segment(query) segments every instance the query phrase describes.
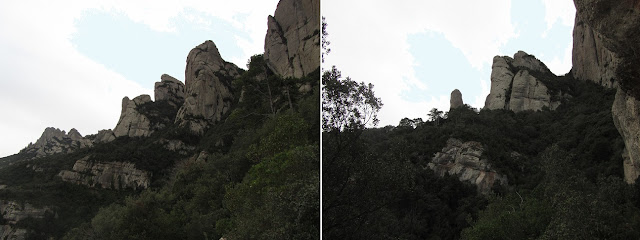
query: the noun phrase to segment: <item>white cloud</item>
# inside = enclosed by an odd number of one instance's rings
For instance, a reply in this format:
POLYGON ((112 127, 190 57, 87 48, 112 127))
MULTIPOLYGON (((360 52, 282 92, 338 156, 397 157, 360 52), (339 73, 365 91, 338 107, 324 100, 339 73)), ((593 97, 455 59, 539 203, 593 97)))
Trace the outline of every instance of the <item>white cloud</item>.
POLYGON ((455 47, 461 50, 471 66, 477 69, 482 69, 490 67, 493 56, 499 52, 499 48, 510 39, 516 36, 514 28, 511 24, 510 8, 511 4, 509 0, 480 1, 382 1, 373 3, 369 1, 352 1, 322 0, 322 15, 327 18, 331 52, 326 58, 325 64, 338 66, 343 72, 343 76, 350 76, 357 81, 372 82, 375 86, 376 95, 382 99, 384 106, 380 113, 381 125, 396 125, 402 117, 425 117, 427 112, 434 107, 448 110, 449 100, 448 94, 432 97, 430 101, 417 102, 404 100, 400 97, 401 93, 411 88, 423 90, 429 88, 416 78, 414 70, 415 63, 407 41, 407 35, 429 31, 440 32, 455 47))
POLYGON ((547 29, 541 34, 545 38, 548 32, 553 26, 556 22, 560 22, 562 24, 566 26, 573 27, 575 14, 575 7, 573 1, 563 0, 564 1, 552 0, 542 0, 545 7, 545 21, 547 25, 547 29))
MULTIPOLYGON (((76 128, 83 134, 92 134, 102 129, 115 127, 120 113, 121 99, 125 96, 134 97, 141 94, 153 94, 152 90, 153 86, 142 86, 132 81, 79 53, 70 42, 71 36, 76 30, 74 24, 89 9, 99 9, 121 12, 136 22, 145 24, 155 31, 171 32, 176 30, 171 20, 181 14, 189 15, 188 11, 192 9, 228 22, 243 32, 247 32, 249 37, 236 36, 244 52, 245 58, 233 59, 242 68, 250 55, 263 51, 264 38, 267 16, 275 11, 277 0, 263 1, 219 1, 202 0, 180 1, 139 1, 117 0, 108 1, 88 0, 42 1, 5 1, 0 11, 0 53, 0 71, 4 75, 0 80, 0 111, 6 117, 0 118, 0 157, 15 153, 30 142, 35 141, 46 127, 56 127, 67 131, 71 128, 76 128)), ((204 19, 192 17, 192 23, 205 25, 210 24, 204 19)))

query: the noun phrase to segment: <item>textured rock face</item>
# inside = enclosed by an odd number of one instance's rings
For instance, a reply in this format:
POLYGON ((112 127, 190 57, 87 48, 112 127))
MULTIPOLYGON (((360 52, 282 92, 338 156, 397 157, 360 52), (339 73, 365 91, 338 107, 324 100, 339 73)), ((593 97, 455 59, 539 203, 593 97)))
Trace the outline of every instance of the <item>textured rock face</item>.
POLYGON ((640 174, 640 101, 636 100, 635 98, 625 94, 623 90, 619 89, 618 88, 612 109, 614 123, 625 142, 624 166, 625 180, 629 183, 634 183, 640 174))
POLYGON ((149 136, 152 132, 151 127, 151 123, 148 117, 138 111, 138 106, 147 103, 151 102, 150 96, 145 94, 146 95, 141 95, 131 100, 127 97, 124 97, 122 101, 122 108, 120 118, 118 123, 113 131, 115 137, 127 136, 132 137, 144 137, 149 136))
POLYGON ((115 140, 115 136, 112 130, 108 129, 106 130, 100 130, 96 135, 96 136, 93 141, 95 143, 104 143, 109 142, 115 140))
POLYGON ((0 203, 0 213, 2 214, 2 218, 5 222, 5 225, 0 225, 0 239, 25 239, 26 237, 27 230, 14 227, 15 224, 19 221, 30 217, 31 218, 40 219, 44 218, 46 212, 52 212, 50 208, 46 207, 41 208, 37 208, 32 205, 28 203, 21 204, 17 202, 13 201, 8 201, 2 200, 0 203))
POLYGON ((535 78, 536 77, 531 76, 527 70, 521 70, 514 76, 512 84, 511 93, 508 109, 517 112, 527 110, 540 110, 544 107, 548 107, 554 109, 558 107, 560 103, 556 101, 551 101, 551 96, 549 95, 547 87, 535 78))
POLYGON ((446 172, 447 174, 458 176, 460 181, 467 181, 477 186, 479 192, 486 193, 491 192, 491 188, 498 182, 503 185, 509 184, 506 176, 499 174, 491 168, 486 159, 480 159, 484 150, 481 144, 477 142, 463 142, 457 139, 452 138, 447 141, 447 145, 443 148, 441 152, 436 153, 427 167, 431 169, 440 176, 444 176, 446 172))
POLYGON ((178 111, 175 122, 182 126, 188 126, 195 133, 202 133, 207 125, 213 124, 221 120, 231 107, 233 100, 233 95, 231 91, 231 81, 239 75, 237 66, 223 60, 215 44, 211 41, 207 41, 191 50, 187 58, 187 64, 185 72, 185 92, 186 98, 184 103, 178 111))
POLYGON ((154 97, 156 102, 162 101, 166 101, 173 106, 178 107, 182 106, 184 102, 185 96, 184 89, 184 85, 182 82, 171 76, 164 73, 161 77, 161 81, 155 83, 154 92, 154 97))
POLYGON ((50 127, 45 129, 45 130, 39 139, 34 143, 28 145, 25 149, 21 150, 21 153, 28 153, 35 154, 34 158, 37 158, 60 153, 70 153, 80 148, 92 146, 92 142, 90 140, 83 138, 81 134, 75 129, 71 129, 68 134, 57 128, 50 127))
POLYGON ((268 16, 268 28, 265 40, 265 50, 264 57, 270 69, 277 74, 284 77, 293 77, 300 78, 319 68, 320 64, 320 0, 281 0, 278 5, 273 17, 268 16))
MULTIPOLYGON (((612 62, 605 62, 600 64, 605 66, 608 64, 613 66, 614 76, 618 88, 612 109, 612 113, 615 125, 625 142, 624 164, 625 180, 630 183, 634 182, 640 174, 640 134, 639 119, 640 78, 640 38, 640 1, 636 0, 619 1, 613 0, 574 0, 576 8, 576 18, 581 20, 592 29, 594 35, 598 35, 599 43, 615 55, 618 60, 613 59, 612 62)), ((573 68, 583 67, 579 65, 573 68)), ((576 69, 581 71, 586 70, 576 69)))
POLYGON ((573 31, 572 74, 575 79, 592 81, 608 88, 617 87, 615 72, 619 64, 620 59, 615 54, 605 47, 603 41, 603 36, 596 32, 586 23, 580 19, 577 14, 573 31))
POLYGON ((462 95, 460 91, 457 89, 456 89, 451 92, 450 103, 450 109, 453 109, 464 105, 464 103, 462 99, 462 95))
POLYGON ((58 175, 64 181, 84 185, 91 187, 99 187, 110 189, 122 189, 126 188, 139 189, 145 189, 150 185, 151 175, 149 172, 137 169, 133 163, 123 162, 95 162, 89 161, 89 156, 76 161, 71 171, 67 170, 62 170, 58 175))
POLYGON ((546 66, 546 65, 533 56, 522 51, 518 51, 513 58, 506 56, 494 56, 491 77, 491 90, 485 101, 485 108, 492 109, 505 109, 515 111, 515 112, 529 110, 537 111, 547 107, 554 109, 560 105, 560 101, 553 101, 547 87, 531 73, 538 73, 538 75, 545 75, 555 77, 546 66))

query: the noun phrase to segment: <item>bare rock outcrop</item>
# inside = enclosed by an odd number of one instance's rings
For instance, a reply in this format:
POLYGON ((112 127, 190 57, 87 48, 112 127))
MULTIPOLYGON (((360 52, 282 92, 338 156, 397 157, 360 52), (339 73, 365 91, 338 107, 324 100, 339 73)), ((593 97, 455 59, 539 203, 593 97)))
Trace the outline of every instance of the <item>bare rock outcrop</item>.
MULTIPOLYGON (((615 73, 613 77, 618 86, 618 88, 612 109, 612 113, 615 125, 625 142, 624 165, 625 180, 629 183, 634 183, 640 174, 640 100, 640 53, 640 18, 640 1, 635 0, 627 1, 605 0, 574 0, 576 8, 576 18, 581 20, 598 36, 598 40, 602 47, 596 46, 596 53, 600 49, 605 48, 601 51, 610 51, 617 57, 610 62, 603 62, 598 65, 611 67, 615 73)), ((578 65, 576 71, 587 71, 591 66, 578 65)), ((597 75, 592 79, 588 79, 597 82, 597 75)), ((606 74, 599 77, 607 77, 606 74)))
POLYGON ((541 81, 541 77, 555 78, 556 76, 540 61, 533 56, 522 51, 518 51, 513 58, 506 56, 495 56, 493 60, 491 79, 491 90, 485 101, 485 108, 490 109, 505 109, 515 111, 515 112, 529 110, 538 111, 546 107, 551 109, 555 109, 560 105, 560 101, 554 99, 546 85, 541 81))
POLYGON ((167 74, 162 74, 160 82, 156 82, 154 88, 154 96, 155 102, 166 101, 171 105, 176 107, 180 107, 184 102, 185 97, 184 88, 184 84, 180 81, 173 77, 167 74))
POLYGON ((633 97, 628 95, 622 90, 618 88, 612 109, 614 123, 625 143, 625 148, 623 156, 624 160, 623 167, 624 168, 625 180, 629 183, 634 183, 640 174, 640 102, 633 97))
POLYGON ((138 107, 144 104, 152 102, 152 101, 149 95, 144 94, 137 97, 131 100, 127 97, 124 97, 122 101, 122 108, 120 118, 116 126, 113 130, 115 137, 127 136, 132 137, 145 137, 149 136, 152 132, 151 127, 151 123, 148 117, 138 111, 138 107))
POLYGON ((447 141, 447 145, 443 148, 441 152, 436 153, 429 164, 426 166, 440 176, 447 174, 458 176, 459 180, 469 182, 477 186, 478 191, 485 194, 490 193, 493 186, 498 183, 504 185, 509 184, 506 176, 498 173, 493 169, 486 159, 481 159, 484 149, 481 143, 472 141, 467 142, 463 142, 457 139, 452 138, 447 141))
POLYGON ((112 141, 116 138, 112 130, 108 129, 104 130, 101 130, 98 132, 93 140, 94 143, 104 143, 112 141))
POLYGON ((70 153, 80 148, 92 146, 91 140, 86 139, 75 129, 71 129, 68 134, 64 131, 53 127, 47 127, 44 131, 40 138, 34 143, 30 143, 27 147, 20 151, 20 153, 33 154, 33 159, 60 153, 70 153))
POLYGON ((12 201, 0 200, 0 212, 2 215, 3 225, 0 225, 0 239, 26 239, 27 229, 16 228, 15 224, 24 219, 29 218, 40 219, 44 218, 47 212, 52 213, 54 212, 48 207, 39 208, 32 205, 33 204, 25 203, 22 204, 16 201, 12 201))
POLYGON ((575 79, 592 81, 608 88, 617 87, 616 77, 615 73, 620 61, 616 54, 612 52, 603 45, 604 37, 595 31, 576 14, 573 36, 572 63, 573 67, 571 73, 575 79))
POLYGON ((201 134, 208 125, 221 121, 223 117, 229 110, 233 101, 233 95, 231 89, 231 81, 239 75, 237 66, 223 60, 215 44, 210 40, 203 43, 191 50, 187 58, 187 64, 185 72, 185 94, 186 98, 183 105, 178 111, 175 122, 181 126, 187 126, 195 133, 201 134))
POLYGON ((305 76, 310 73, 319 68, 320 64, 320 0, 282 0, 278 4, 274 16, 268 16, 268 29, 265 38, 264 53, 264 57, 270 69, 275 73, 283 77, 294 77, 299 78, 305 76))
POLYGON ((450 103, 450 109, 453 109, 464 105, 461 92, 457 89, 456 89, 451 92, 450 103))
POLYGON ((108 189, 123 189, 127 188, 136 189, 145 189, 150 186, 151 174, 147 171, 137 169, 133 163, 125 162, 100 162, 90 161, 88 156, 76 161, 72 169, 73 170, 62 170, 58 175, 64 181, 91 187, 100 187, 108 189))

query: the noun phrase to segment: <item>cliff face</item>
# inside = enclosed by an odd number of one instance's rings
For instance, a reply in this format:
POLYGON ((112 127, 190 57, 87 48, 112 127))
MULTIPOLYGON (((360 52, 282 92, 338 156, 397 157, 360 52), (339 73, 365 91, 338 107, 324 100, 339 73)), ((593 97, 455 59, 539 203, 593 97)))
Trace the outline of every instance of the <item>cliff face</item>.
POLYGON ((320 66, 320 0, 281 0, 278 5, 274 15, 268 17, 268 29, 265 37, 264 56, 268 66, 273 72, 283 77, 294 77, 299 78, 305 76, 315 70, 320 66))
MULTIPOLYGON (((628 183, 634 183, 640 173, 640 102, 640 53, 640 15, 640 1, 634 0, 617 1, 613 0, 574 0, 576 8, 576 19, 581 19, 582 27, 577 20, 574 33, 584 26, 589 26, 587 32, 592 31, 597 40, 591 50, 596 53, 610 53, 613 58, 607 59, 600 56, 594 59, 605 60, 601 62, 586 62, 591 64, 573 65, 576 73, 585 72, 595 72, 591 74, 584 74, 587 80, 602 83, 603 77, 606 83, 606 78, 612 75, 613 82, 612 86, 617 86, 618 90, 612 108, 612 113, 615 125, 625 142, 624 166, 625 178, 628 183)), ((574 59, 589 55, 579 48, 573 50, 574 59)))
POLYGON ((237 66, 223 60, 215 44, 211 41, 206 41, 195 48, 191 50, 187 58, 187 64, 185 72, 185 94, 186 98, 176 117, 175 122, 181 126, 186 126, 190 128, 192 132, 202 134, 207 126, 219 122, 226 113, 230 110, 233 99, 233 95, 231 89, 231 81, 239 75, 237 66))
MULTIPOLYGON (((114 137, 128 136, 129 137, 148 137, 154 132, 163 128, 174 120, 179 107, 183 105, 184 101, 184 84, 178 80, 166 74, 162 74, 160 82, 155 82, 154 92, 155 102, 152 101, 150 95, 141 95, 131 100, 127 97, 123 97, 121 115, 119 121, 113 131, 114 137), (165 109, 165 111, 158 110, 165 109)), ((104 141, 110 141, 109 133, 106 132, 101 135, 95 138, 104 141)))
POLYGON ((76 161, 71 171, 67 170, 62 170, 58 175, 64 181, 84 185, 90 187, 99 187, 109 189, 122 189, 126 188, 137 189, 144 189, 150 186, 151 179, 151 175, 149 172, 137 169, 134 164, 126 162, 97 162, 89 161, 89 156, 76 161))
POLYGON ((615 54, 605 47, 603 42, 604 37, 595 31, 577 15, 576 15, 573 33, 573 42, 572 63, 573 67, 571 73, 575 79, 592 81, 608 88, 617 87, 615 72, 619 64, 620 60, 615 54))
POLYGON ((447 141, 447 145, 443 148, 441 152, 436 153, 427 167, 431 169, 440 176, 447 174, 458 176, 460 181, 467 181, 477 186, 479 192, 487 194, 491 192, 492 187, 499 182, 503 185, 509 184, 506 176, 500 174, 493 170, 487 160, 481 158, 484 149, 481 143, 472 141, 466 142, 451 138, 447 141))
POLYGON ((150 121, 148 117, 138 111, 138 107, 142 105, 147 103, 151 103, 152 101, 149 95, 141 95, 131 100, 127 97, 124 97, 122 101, 122 109, 120 118, 118 123, 113 131, 115 137, 127 136, 132 137, 147 137, 152 133, 150 121))
POLYGON ((561 103, 557 100, 553 100, 551 94, 546 86, 539 78, 542 77, 555 78, 556 76, 540 61, 533 56, 522 51, 518 51, 513 58, 506 56, 494 56, 491 77, 491 90, 485 101, 485 108, 492 109, 502 109, 511 110, 515 112, 529 110, 537 111, 547 107, 551 109, 557 108, 561 103))

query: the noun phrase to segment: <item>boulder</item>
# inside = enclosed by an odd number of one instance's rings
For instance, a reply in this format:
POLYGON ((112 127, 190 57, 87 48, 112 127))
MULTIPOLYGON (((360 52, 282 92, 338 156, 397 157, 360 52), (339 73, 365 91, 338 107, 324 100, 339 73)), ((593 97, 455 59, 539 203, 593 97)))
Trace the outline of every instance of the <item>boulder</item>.
POLYGON ((106 162, 90 161, 88 156, 76 161, 72 170, 62 170, 58 175, 63 181, 83 185, 90 187, 99 187, 109 189, 121 189, 130 188, 135 190, 138 189, 145 189, 149 187, 151 179, 151 173, 143 170, 137 169, 133 163, 125 162, 106 162))
MULTIPOLYGON (((530 110, 535 111, 539 111, 546 107, 551 109, 555 109, 560 105, 559 96, 554 97, 544 83, 538 78, 546 77, 552 80, 557 77, 546 67, 546 65, 533 56, 522 51, 518 51, 513 58, 506 56, 495 56, 493 60, 491 79, 491 86, 490 93, 487 97, 485 103, 485 108, 494 110, 499 109, 511 110, 515 112, 530 110)), ((561 96, 561 92, 558 91, 557 95, 561 96)))
POLYGON ((320 0, 280 0, 273 16, 268 16, 267 23, 268 28, 265 38, 264 53, 264 57, 269 68, 275 73, 283 77, 294 77, 299 78, 307 75, 320 67, 320 0))
POLYGON ((231 89, 231 81, 239 75, 237 66, 223 60, 215 44, 211 41, 206 41, 195 48, 191 50, 187 58, 187 64, 185 72, 185 94, 186 98, 183 105, 178 111, 175 122, 181 126, 188 126, 195 134, 202 134, 208 125, 221 121, 223 117, 229 110, 233 101, 233 95, 231 89))
POLYGON ((450 109, 453 109, 464 105, 464 103, 462 99, 462 95, 460 91, 457 89, 456 89, 451 92, 450 103, 450 109))
POLYGON ((457 139, 452 138, 447 141, 447 145, 439 152, 435 154, 431 161, 427 165, 428 168, 434 171, 437 175, 442 176, 446 174, 457 176, 460 181, 466 181, 476 185, 478 191, 484 194, 490 193, 495 184, 508 185, 508 179, 503 175, 496 172, 491 166, 486 159, 481 158, 484 149, 481 143, 472 141, 467 142, 463 142, 457 139))
POLYGON ((154 96, 155 102, 166 101, 171 105, 177 108, 181 106, 184 102, 185 97, 184 88, 184 84, 180 81, 173 77, 167 74, 162 74, 160 82, 156 82, 154 88, 154 96))
POLYGON ((149 136, 152 132, 151 127, 151 123, 148 117, 138 111, 138 107, 144 104, 150 103, 152 101, 149 95, 144 94, 137 97, 132 100, 125 96, 122 101, 122 108, 120 118, 116 126, 113 131, 115 137, 127 136, 132 137, 145 137, 149 136))

